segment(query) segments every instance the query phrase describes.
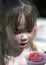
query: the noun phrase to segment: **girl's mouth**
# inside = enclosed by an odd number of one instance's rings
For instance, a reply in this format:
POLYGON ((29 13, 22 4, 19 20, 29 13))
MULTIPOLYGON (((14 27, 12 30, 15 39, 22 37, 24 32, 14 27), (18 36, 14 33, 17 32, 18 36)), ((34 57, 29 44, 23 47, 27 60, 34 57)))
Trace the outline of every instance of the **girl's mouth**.
POLYGON ((23 43, 19 44, 19 47, 24 48, 27 46, 27 43, 23 43))

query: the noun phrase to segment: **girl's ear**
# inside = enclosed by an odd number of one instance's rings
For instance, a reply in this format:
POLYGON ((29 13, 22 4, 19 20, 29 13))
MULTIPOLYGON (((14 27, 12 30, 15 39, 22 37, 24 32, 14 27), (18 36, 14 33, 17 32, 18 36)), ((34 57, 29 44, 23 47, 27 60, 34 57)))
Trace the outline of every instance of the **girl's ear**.
POLYGON ((34 29, 33 31, 35 36, 36 35, 38 34, 38 28, 37 27, 35 28, 34 29))

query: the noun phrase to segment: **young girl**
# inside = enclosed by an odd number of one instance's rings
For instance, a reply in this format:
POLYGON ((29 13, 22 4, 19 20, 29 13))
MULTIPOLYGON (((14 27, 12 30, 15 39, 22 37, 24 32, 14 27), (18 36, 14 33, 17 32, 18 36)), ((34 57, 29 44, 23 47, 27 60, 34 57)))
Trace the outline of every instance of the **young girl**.
POLYGON ((2 45, 3 55, 4 59, 2 60, 4 60, 4 64, 2 65, 6 64, 4 65, 27 65, 27 63, 25 57, 28 53, 29 52, 33 50, 37 50, 36 51, 38 50, 37 47, 33 42, 33 40, 36 34, 37 28, 37 24, 36 23, 37 19, 36 10, 33 6, 28 4, 29 5, 23 4, 22 5, 22 6, 12 8, 6 15, 5 20, 4 18, 4 23, 2 25, 2 37, 1 35, 2 42, 1 40, 2 45))

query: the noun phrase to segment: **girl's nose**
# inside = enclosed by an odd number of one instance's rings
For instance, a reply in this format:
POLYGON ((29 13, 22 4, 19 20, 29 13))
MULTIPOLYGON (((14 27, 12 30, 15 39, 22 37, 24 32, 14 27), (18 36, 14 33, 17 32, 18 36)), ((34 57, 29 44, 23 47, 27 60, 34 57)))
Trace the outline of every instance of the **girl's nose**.
POLYGON ((21 42, 25 42, 28 41, 28 36, 26 34, 22 34, 21 37, 21 42))

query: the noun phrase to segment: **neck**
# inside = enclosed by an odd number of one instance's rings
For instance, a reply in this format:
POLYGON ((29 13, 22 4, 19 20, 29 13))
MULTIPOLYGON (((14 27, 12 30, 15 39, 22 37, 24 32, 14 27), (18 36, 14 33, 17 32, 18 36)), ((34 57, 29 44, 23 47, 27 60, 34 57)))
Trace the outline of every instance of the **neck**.
POLYGON ((10 47, 8 50, 8 53, 6 49, 7 56, 12 56, 16 57, 20 55, 21 53, 21 52, 15 49, 10 47))
MULTIPOLYGON (((17 50, 12 48, 11 46, 10 48, 8 48, 7 56, 10 56, 17 57, 23 53, 25 54, 26 53, 30 51, 31 50, 30 46, 29 48, 26 48, 22 51, 21 52, 17 50)), ((7 51, 7 50, 6 49, 6 51, 7 51)))

